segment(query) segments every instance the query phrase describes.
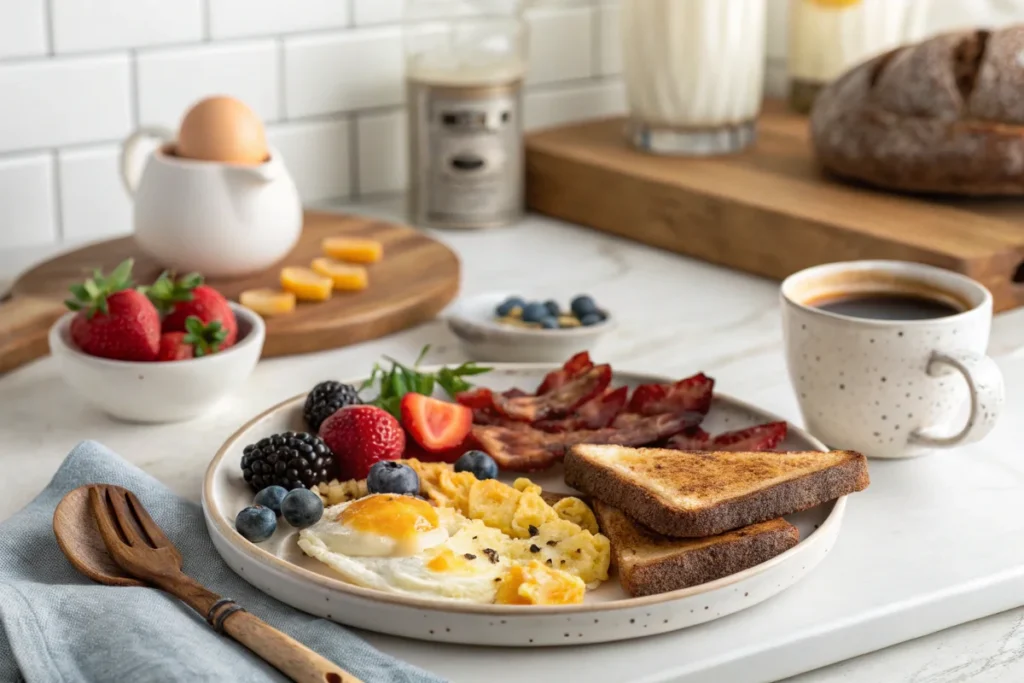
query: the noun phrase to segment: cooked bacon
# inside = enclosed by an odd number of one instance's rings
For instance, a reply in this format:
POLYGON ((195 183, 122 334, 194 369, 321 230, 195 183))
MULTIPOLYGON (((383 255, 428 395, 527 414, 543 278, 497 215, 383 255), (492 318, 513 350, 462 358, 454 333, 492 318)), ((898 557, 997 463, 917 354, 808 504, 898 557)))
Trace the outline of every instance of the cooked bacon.
POLYGON ((502 469, 527 472, 546 469, 562 458, 569 447, 583 443, 620 445, 635 447, 648 445, 672 436, 696 425, 704 417, 697 413, 689 412, 676 415, 668 414, 645 416, 621 414, 616 419, 613 426, 600 429, 575 431, 560 433, 547 433, 526 425, 514 427, 490 426, 477 426, 473 428, 473 434, 483 450, 489 453, 502 469))
POLYGON ((548 373, 537 390, 537 395, 545 394, 564 385, 571 380, 591 369, 594 365, 587 351, 583 351, 573 356, 565 363, 561 369, 548 373))
POLYGON ((556 433, 586 429, 598 429, 609 426, 625 407, 628 399, 628 387, 621 387, 617 389, 606 389, 603 395, 594 398, 577 408, 573 415, 559 420, 541 420, 533 424, 534 427, 543 431, 556 433))
POLYGON ((493 392, 489 389, 480 387, 478 388, 458 393, 454 398, 460 404, 475 410, 481 410, 493 408, 494 404, 493 392))
POLYGON ((507 417, 521 421, 534 422, 540 420, 565 417, 584 403, 603 392, 611 381, 612 372, 609 365, 595 366, 563 385, 539 396, 526 396, 510 398, 500 395, 494 397, 495 404, 499 413, 507 417))
POLYGON ((651 384, 638 386, 634 391, 627 408, 628 412, 644 415, 653 415, 686 411, 695 411, 705 415, 710 409, 713 395, 714 379, 700 373, 673 384, 651 384))
POLYGON ((788 423, 781 421, 756 426, 740 430, 720 434, 713 439, 710 448, 715 450, 736 451, 755 451, 770 450, 776 447, 786 438, 788 431, 788 423))
POLYGON ((681 450, 707 450, 711 442, 712 438, 710 434, 698 426, 684 431, 670 438, 666 444, 666 448, 681 450))

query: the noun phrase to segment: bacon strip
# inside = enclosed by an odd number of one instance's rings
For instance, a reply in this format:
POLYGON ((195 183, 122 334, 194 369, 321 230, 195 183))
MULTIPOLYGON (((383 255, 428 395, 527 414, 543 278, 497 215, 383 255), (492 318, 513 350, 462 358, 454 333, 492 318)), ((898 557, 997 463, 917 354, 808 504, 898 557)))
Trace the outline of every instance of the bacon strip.
POLYGON ((594 398, 580 406, 571 416, 560 420, 542 420, 533 424, 534 427, 543 431, 556 433, 586 429, 598 429, 609 426, 625 407, 628 400, 628 387, 621 387, 617 389, 606 389, 603 395, 594 398))
POLYGON ((473 435, 484 450, 491 455, 502 469, 526 472, 546 469, 562 458, 570 446, 585 443, 618 445, 635 447, 648 445, 672 436, 698 424, 703 416, 698 413, 689 412, 677 415, 665 414, 653 416, 645 416, 622 414, 617 417, 612 427, 590 430, 583 430, 554 434, 541 431, 525 425, 513 428, 498 426, 478 426, 473 428, 473 435))
POLYGON ((608 386, 611 380, 612 373, 610 365, 601 365, 593 367, 562 385, 538 396, 507 397, 502 395, 494 396, 495 407, 500 414, 513 419, 532 423, 540 420, 566 417, 590 399, 601 394, 608 386))
POLYGON ((548 373, 537 390, 537 395, 544 394, 558 388, 592 368, 594 365, 587 351, 583 351, 573 356, 564 364, 562 368, 548 373))
POLYGON ((710 434, 698 426, 680 433, 670 438, 666 444, 666 448, 681 450, 707 450, 711 442, 712 438, 710 434))
POLYGON ((731 451, 735 452, 772 450, 784 440, 788 432, 788 424, 784 422, 772 422, 740 430, 723 433, 713 438, 699 428, 693 434, 689 431, 678 434, 667 441, 666 448, 680 450, 731 451))
POLYGON ((628 412, 649 415, 687 411, 695 411, 706 415, 710 408, 713 395, 714 379, 700 373, 673 384, 657 384, 641 385, 635 389, 628 406, 628 412))

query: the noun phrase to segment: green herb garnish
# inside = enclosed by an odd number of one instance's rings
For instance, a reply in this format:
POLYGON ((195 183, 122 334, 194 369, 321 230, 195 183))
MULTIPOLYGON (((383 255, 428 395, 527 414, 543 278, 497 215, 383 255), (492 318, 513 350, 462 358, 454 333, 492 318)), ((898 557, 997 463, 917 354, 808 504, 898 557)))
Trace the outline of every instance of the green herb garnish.
POLYGON ((378 384, 379 388, 379 396, 368 403, 383 409, 400 419, 400 405, 402 397, 408 393, 417 393, 429 396, 433 393, 435 386, 440 388, 452 398, 457 394, 474 386, 464 378, 489 372, 492 368, 479 366, 472 362, 467 362, 455 367, 442 367, 435 373, 423 372, 417 369, 431 348, 428 344, 421 351, 411 368, 386 355, 383 359, 392 365, 388 370, 379 363, 374 364, 370 376, 359 388, 361 392, 378 384))

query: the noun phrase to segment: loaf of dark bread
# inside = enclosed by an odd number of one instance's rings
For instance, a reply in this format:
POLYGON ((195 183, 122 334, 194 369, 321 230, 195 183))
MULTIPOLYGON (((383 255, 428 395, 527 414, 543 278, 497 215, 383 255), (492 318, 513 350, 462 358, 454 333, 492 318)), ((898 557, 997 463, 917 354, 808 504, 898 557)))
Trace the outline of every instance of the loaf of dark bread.
POLYGON ((901 47, 853 68, 820 93, 811 114, 811 133, 814 149, 823 167, 836 175, 883 188, 907 192, 970 195, 1024 195, 1024 25, 996 31, 978 31, 944 34, 915 45, 901 47))

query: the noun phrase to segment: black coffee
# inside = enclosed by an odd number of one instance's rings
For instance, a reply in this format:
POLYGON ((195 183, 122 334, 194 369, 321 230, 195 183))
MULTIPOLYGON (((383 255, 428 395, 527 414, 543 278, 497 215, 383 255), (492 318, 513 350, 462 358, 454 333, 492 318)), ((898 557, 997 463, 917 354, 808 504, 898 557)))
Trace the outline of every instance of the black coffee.
POLYGON ((903 321, 936 319, 958 314, 962 311, 948 303, 934 299, 907 295, 864 294, 860 295, 842 296, 815 301, 812 305, 825 311, 854 318, 903 321))

